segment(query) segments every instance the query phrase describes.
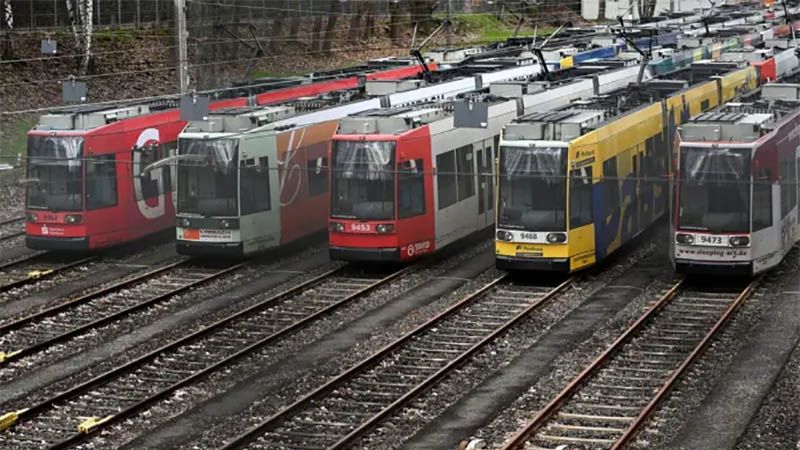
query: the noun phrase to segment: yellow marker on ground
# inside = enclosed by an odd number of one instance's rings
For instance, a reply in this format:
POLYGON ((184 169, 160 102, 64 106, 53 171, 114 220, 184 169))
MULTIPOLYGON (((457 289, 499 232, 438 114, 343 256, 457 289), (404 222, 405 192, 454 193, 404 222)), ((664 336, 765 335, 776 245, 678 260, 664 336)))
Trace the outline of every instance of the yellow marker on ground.
POLYGON ((46 270, 37 270, 31 271, 27 274, 29 278, 38 278, 49 274, 54 271, 52 269, 48 269, 46 270))
POLYGON ((87 419, 78 425, 78 432, 85 434, 88 434, 92 429, 101 424, 111 419, 114 416, 110 415, 101 419, 97 417, 91 417, 87 419))
POLYGON ((10 352, 8 353, 0 351, 0 363, 5 361, 13 357, 19 353, 20 353, 20 349, 16 351, 10 352))
POLYGON ((27 408, 20 410, 9 412, 0 416, 0 431, 3 431, 9 428, 15 424, 19 418, 19 416, 28 410, 27 408))

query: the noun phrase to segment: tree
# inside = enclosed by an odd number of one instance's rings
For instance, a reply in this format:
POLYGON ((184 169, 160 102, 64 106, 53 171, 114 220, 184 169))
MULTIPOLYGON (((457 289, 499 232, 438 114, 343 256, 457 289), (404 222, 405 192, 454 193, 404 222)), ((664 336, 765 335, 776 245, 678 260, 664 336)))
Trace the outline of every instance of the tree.
POLYGON ((417 26, 419 31, 428 31, 433 21, 432 14, 439 2, 435 0, 410 0, 410 6, 411 20, 414 25, 417 26))
POLYGON ((14 24, 11 0, 0 0, 0 10, 2 10, 3 15, 3 19, 0 23, 0 29, 5 30, 3 34, 2 55, 1 55, 3 59, 13 59, 13 48, 10 31, 13 29, 14 24))
POLYGON ((327 53, 330 52, 335 35, 335 30, 339 13, 339 0, 329 0, 329 6, 328 8, 329 14, 327 18, 327 23, 321 50, 327 53))
POLYGON ((347 37, 347 43, 354 43, 360 36, 362 20, 369 4, 368 2, 350 2, 351 8, 351 17, 347 37))
POLYGON ((395 45, 399 44, 400 38, 400 32, 399 34, 400 26, 399 27, 400 6, 399 1, 390 0, 389 4, 390 20, 389 32, 391 40, 395 45))
POLYGON ((88 72, 91 58, 91 49, 93 29, 93 0, 66 0, 66 4, 76 48, 83 56, 78 67, 79 75, 84 75, 88 72))
POLYGON ((323 14, 316 10, 312 10, 311 13, 314 16, 314 20, 312 29, 311 50, 315 51, 321 47, 321 34, 323 22, 323 14))

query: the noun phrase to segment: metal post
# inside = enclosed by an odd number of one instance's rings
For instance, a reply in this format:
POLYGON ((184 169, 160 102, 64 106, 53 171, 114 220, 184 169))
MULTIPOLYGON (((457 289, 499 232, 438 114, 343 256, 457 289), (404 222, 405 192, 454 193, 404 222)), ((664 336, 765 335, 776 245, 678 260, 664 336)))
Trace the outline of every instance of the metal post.
POLYGON ((121 4, 122 0, 117 0, 117 28, 121 27, 122 23, 122 8, 121 4))
POLYGON ((135 19, 137 29, 140 25, 140 0, 136 0, 136 17, 135 19))
POLYGON ((155 18, 156 26, 158 27, 160 24, 160 9, 159 0, 155 0, 155 18))
MULTIPOLYGON (((446 16, 449 23, 452 24, 451 19, 452 21, 451 0, 446 0, 446 16)), ((451 46, 452 36, 452 25, 449 25, 447 30, 446 39, 446 45, 448 48, 451 46)))
POLYGON ((175 7, 176 35, 178 47, 178 84, 180 92, 184 93, 188 92, 189 79, 188 62, 188 54, 187 45, 188 33, 186 27, 186 5, 185 0, 174 0, 175 7))
MULTIPOLYGON (((97 0, 96 8, 97 14, 97 25, 100 26, 101 24, 101 12, 100 5, 101 1, 99 0, 97 0)), ((92 19, 90 18, 89 18, 90 20, 92 19)))

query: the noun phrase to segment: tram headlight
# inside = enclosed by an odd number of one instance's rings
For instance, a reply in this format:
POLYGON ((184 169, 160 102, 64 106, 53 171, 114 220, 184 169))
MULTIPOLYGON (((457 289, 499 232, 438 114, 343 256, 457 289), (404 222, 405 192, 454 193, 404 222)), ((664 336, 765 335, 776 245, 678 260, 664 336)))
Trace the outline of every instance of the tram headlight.
POLYGON ((344 226, 342 223, 336 222, 331 222, 329 226, 330 231, 335 232, 343 232, 344 230, 344 226))
POLYGON ((729 239, 729 242, 731 246, 736 247, 744 247, 749 245, 750 241, 749 237, 745 236, 734 236, 729 239))
POLYGON ((513 234, 510 232, 505 231, 501 230, 497 230, 496 236, 497 240, 509 242, 513 240, 513 234))
POLYGON ((68 224, 77 224, 81 223, 83 219, 82 215, 76 214, 70 214, 65 216, 65 223, 68 224))
POLYGON ((676 233, 676 242, 680 244, 690 245, 694 243, 694 239, 693 235, 689 234, 682 233, 678 233, 677 235, 676 233))
POLYGON ((229 229, 231 226, 230 222, 228 220, 222 219, 220 222, 221 227, 225 229, 229 229))
POLYGON ((376 227, 376 231, 381 234, 384 234, 393 233, 395 229, 394 224, 378 224, 376 227))
POLYGON ((564 233, 548 233, 546 237, 547 242, 550 243, 562 243, 566 242, 568 236, 564 233))
POLYGON ((185 218, 181 220, 180 223, 182 227, 186 228, 190 227, 191 223, 190 219, 186 218, 185 218))
POLYGON ((36 223, 37 219, 37 215, 34 213, 28 213, 26 217, 27 221, 31 223, 36 223))

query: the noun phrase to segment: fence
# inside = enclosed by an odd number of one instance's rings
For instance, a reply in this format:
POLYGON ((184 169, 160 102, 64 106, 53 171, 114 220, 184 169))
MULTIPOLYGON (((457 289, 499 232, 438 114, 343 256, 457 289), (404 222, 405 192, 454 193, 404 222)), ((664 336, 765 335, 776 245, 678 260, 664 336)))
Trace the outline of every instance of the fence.
MULTIPOLYGON (((104 27, 135 27, 144 24, 171 24, 174 16, 174 5, 172 0, 93 0, 94 25, 104 27)), ((271 20, 275 15, 310 17, 319 14, 330 15, 330 0, 187 0, 187 5, 194 3, 220 6, 225 5, 231 10, 230 18, 271 20)), ((66 0, 11 0, 14 17, 15 29, 34 28, 63 27, 70 25, 66 0)), ((449 0, 452 13, 487 10, 492 1, 487 0, 449 0)), ((389 2, 398 2, 402 5, 407 2, 403 0, 374 0, 375 12, 380 15, 387 14, 389 2)), ((333 0, 339 2, 342 12, 354 11, 363 0, 333 0)), ((448 0, 439 0, 438 5, 440 13, 448 0)))

